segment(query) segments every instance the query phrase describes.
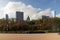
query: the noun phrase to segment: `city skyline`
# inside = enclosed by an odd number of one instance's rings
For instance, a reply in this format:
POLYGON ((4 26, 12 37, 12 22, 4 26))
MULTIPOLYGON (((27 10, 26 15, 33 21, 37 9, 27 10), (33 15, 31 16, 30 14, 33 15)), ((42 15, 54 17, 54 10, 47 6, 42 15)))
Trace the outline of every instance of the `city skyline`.
POLYGON ((24 12, 24 19, 26 19, 28 15, 29 17, 30 15, 31 19, 37 19, 42 15, 47 15, 47 13, 50 17, 51 16, 50 13, 54 14, 53 13, 56 11, 56 16, 59 17, 60 17, 59 14, 60 16, 59 12, 60 14, 59 9, 60 11, 59 4, 59 0, 7 0, 3 1, 5 0, 0 0, 1 5, 0 6, 0 17, 1 19, 4 15, 5 14, 7 13, 10 17, 16 17, 14 16, 15 14, 14 15, 15 11, 20 11, 24 12), (53 11, 53 12, 52 13, 52 11, 53 11), (37 16, 37 17, 36 18, 36 16, 37 16))

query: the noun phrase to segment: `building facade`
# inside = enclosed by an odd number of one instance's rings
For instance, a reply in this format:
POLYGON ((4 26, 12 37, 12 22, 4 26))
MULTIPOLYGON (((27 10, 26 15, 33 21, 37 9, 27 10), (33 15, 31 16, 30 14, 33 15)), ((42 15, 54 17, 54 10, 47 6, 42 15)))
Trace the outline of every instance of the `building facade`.
POLYGON ((6 14, 6 20, 8 20, 8 14, 6 14))
POLYGON ((48 19, 50 17, 48 16, 42 15, 42 19, 48 19))
POLYGON ((16 12, 16 20, 21 21, 23 21, 23 12, 17 11, 16 12))

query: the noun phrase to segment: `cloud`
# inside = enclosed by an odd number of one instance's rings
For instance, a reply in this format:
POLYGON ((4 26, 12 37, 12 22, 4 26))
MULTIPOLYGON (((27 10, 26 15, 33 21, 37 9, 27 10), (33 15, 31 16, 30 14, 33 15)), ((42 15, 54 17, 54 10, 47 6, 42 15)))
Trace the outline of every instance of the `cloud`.
POLYGON ((4 16, 3 8, 0 8, 0 19, 5 17, 4 16))
POLYGON ((43 10, 39 8, 34 8, 33 6, 24 4, 23 2, 10 2, 3 8, 5 15, 6 13, 9 14, 10 17, 15 17, 15 13, 16 11, 20 11, 24 12, 24 19, 28 18, 26 17, 29 16, 30 16, 31 19, 36 19, 41 18, 42 14, 43 15, 51 16, 52 10, 50 8, 43 10))
POLYGON ((60 18, 60 13, 55 16, 59 18, 60 18))
POLYGON ((39 12, 38 13, 33 15, 32 18, 37 19, 42 18, 42 14, 43 15, 51 17, 54 17, 54 10, 53 10, 50 8, 43 10, 39 12))

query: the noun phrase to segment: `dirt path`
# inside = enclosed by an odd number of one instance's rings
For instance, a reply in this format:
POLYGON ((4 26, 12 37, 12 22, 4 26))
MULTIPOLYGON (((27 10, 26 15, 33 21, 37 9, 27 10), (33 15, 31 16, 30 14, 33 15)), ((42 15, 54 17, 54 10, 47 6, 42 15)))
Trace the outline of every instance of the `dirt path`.
POLYGON ((0 40, 60 40, 60 35, 57 34, 59 33, 46 33, 44 34, 0 34, 0 40))

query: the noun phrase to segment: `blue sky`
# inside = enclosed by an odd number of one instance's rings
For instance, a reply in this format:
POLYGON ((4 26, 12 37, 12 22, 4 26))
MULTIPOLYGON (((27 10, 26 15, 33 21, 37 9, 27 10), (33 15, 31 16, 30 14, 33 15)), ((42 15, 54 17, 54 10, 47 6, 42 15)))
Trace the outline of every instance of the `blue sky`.
POLYGON ((31 5, 36 8, 40 8, 44 10, 44 9, 48 8, 52 8, 52 9, 56 10, 57 13, 59 13, 60 11, 59 12, 60 8, 60 0, 1 0, 0 4, 0 8, 1 7, 5 6, 8 2, 12 1, 15 2, 13 1, 18 2, 22 2, 28 5, 31 5))
POLYGON ((59 14, 60 12, 60 0, 0 0, 0 8, 1 8, 7 5, 7 3, 12 2, 22 2, 26 4, 27 5, 31 5, 35 8, 41 8, 43 10, 49 8, 51 8, 56 11, 56 14, 59 14))
POLYGON ((45 9, 47 8, 51 8, 57 11, 57 14, 59 12, 60 8, 59 9, 60 5, 60 0, 2 0, 0 3, 0 5, 1 7, 6 5, 9 1, 12 1, 19 2, 19 1, 24 3, 28 5, 29 4, 33 6, 33 7, 45 9))

